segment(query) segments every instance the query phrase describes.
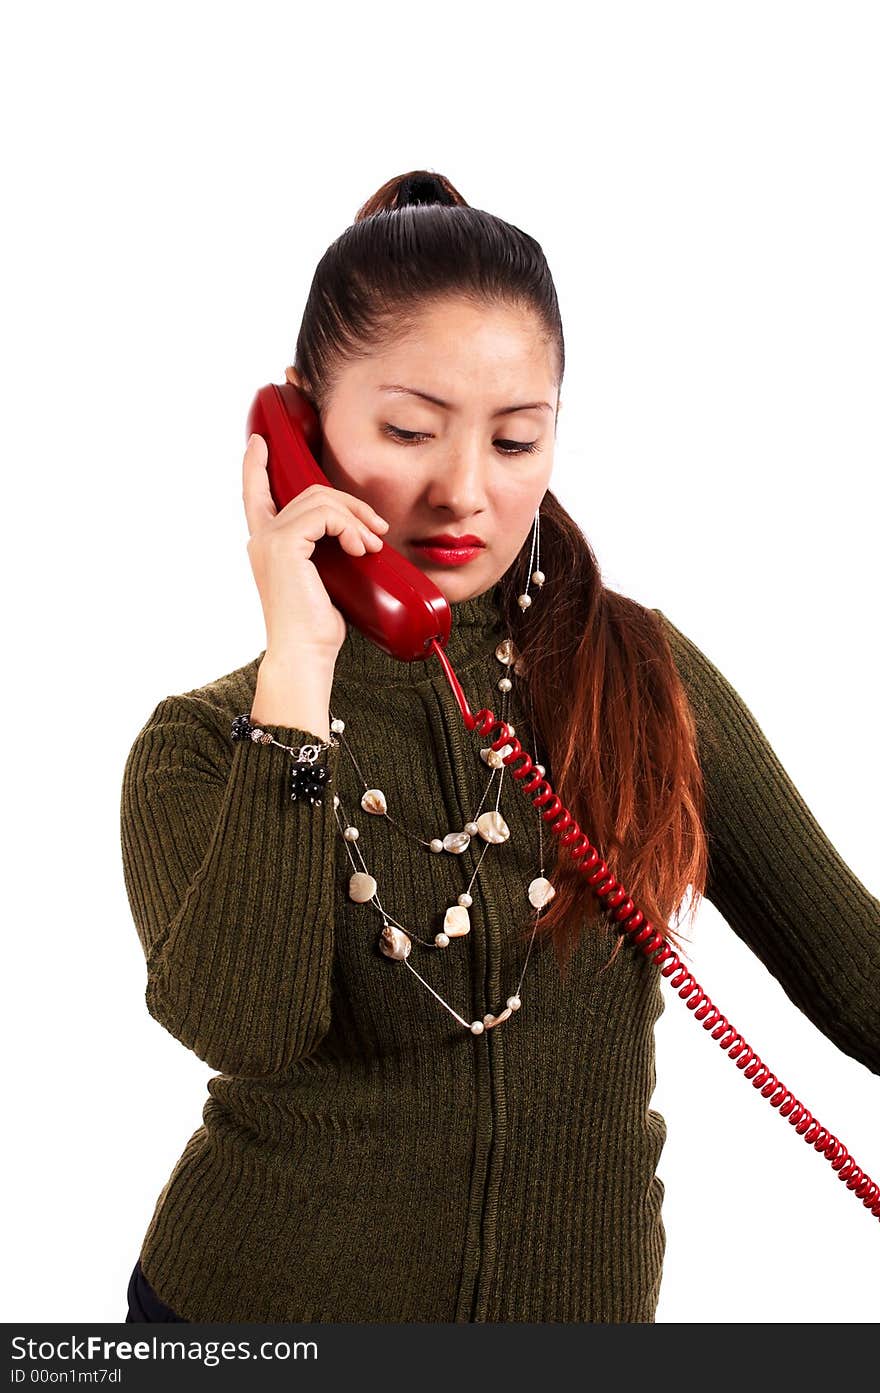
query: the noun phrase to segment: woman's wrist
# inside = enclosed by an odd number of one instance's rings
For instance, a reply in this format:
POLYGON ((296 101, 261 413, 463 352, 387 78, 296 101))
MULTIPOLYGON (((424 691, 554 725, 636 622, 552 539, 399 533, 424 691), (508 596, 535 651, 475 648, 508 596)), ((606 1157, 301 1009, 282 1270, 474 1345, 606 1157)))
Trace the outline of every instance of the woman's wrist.
POLYGON ((334 666, 314 657, 286 655, 282 660, 267 653, 260 664, 250 716, 252 723, 300 729, 319 736, 326 742, 330 739, 330 723, 329 708, 334 666))

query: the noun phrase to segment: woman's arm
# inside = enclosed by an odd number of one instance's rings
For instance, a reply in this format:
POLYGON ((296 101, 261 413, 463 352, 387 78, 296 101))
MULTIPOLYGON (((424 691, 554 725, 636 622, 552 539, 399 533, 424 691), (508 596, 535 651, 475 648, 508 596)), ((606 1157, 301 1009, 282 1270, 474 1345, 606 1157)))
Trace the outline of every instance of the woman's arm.
POLYGON ((706 792, 710 866, 706 895, 735 931, 770 970, 799 1009, 844 1052, 880 1075, 880 906, 835 849, 798 792, 749 709, 721 672, 659 609, 654 611, 661 618, 694 712, 706 792))
MULTIPOLYGON (((313 1050, 329 1028, 333 930, 332 894, 336 826, 331 785, 321 806, 289 802, 286 787, 291 758, 287 751, 246 740, 234 742, 218 728, 216 711, 190 693, 161 700, 134 742, 124 769, 121 804, 121 840, 125 883, 135 923, 147 961, 146 1004, 154 1018, 218 1072, 267 1078, 313 1050)), ((297 727, 269 726, 271 734, 285 744, 318 743, 319 736, 297 727)), ((337 744, 321 754, 335 775, 340 748, 337 744)))

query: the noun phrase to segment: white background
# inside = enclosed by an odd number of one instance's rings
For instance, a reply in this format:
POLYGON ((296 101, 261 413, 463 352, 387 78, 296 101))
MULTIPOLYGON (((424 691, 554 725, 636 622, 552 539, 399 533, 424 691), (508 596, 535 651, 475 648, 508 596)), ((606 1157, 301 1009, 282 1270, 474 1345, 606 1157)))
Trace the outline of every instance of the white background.
MULTIPOLYGON (((592 540, 608 584, 665 611, 733 681, 851 870, 877 893, 876 483, 878 464, 878 13, 871 3, 462 4, 319 7, 179 3, 16 6, 3 23, 0 87, 4 132, 3 432, 9 505, 5 553, 6 697, 5 1198, 4 1320, 123 1320, 127 1281, 159 1192, 200 1117, 211 1070, 151 1020, 144 1004, 145 968, 123 885, 119 835, 120 775, 131 742, 159 699, 210 680, 255 657, 266 643, 240 495, 245 415, 256 386, 283 377, 316 261, 380 183, 416 166, 444 172, 470 201, 526 229, 542 243, 558 286, 568 354, 552 486, 592 540)), ((661 1161, 668 1246, 657 1321, 876 1321, 879 1225, 699 1028, 667 986, 667 1008, 657 1028, 659 1108, 670 1130, 661 1161)), ((880 1182, 880 1079, 822 1037, 708 903, 698 919, 692 965, 699 981, 791 1088, 880 1182)))

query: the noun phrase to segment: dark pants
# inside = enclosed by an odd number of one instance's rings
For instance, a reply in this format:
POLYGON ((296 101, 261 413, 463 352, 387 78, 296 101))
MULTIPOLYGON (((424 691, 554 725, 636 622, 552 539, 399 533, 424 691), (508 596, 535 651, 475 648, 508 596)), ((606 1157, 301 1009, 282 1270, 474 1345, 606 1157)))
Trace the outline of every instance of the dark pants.
POLYGON ((138 1259, 132 1272, 128 1287, 128 1312, 125 1323, 155 1322, 171 1322, 190 1323, 177 1315, 159 1299, 143 1274, 138 1259))

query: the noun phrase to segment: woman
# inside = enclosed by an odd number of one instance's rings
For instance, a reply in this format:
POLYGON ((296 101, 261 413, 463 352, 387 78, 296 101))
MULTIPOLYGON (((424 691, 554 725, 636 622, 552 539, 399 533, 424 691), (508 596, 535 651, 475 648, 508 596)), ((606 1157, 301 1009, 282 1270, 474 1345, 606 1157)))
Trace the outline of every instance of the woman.
POLYGON ((653 1322, 665 1248, 659 1161, 666 1123, 649 1105, 655 1082, 653 1026, 664 1007, 657 966, 624 943, 530 801, 466 729, 437 659, 401 664, 344 622, 309 557, 327 533, 354 556, 388 543, 422 568, 450 600, 453 619, 447 654, 475 712, 485 704, 507 721, 642 910, 664 931, 692 887, 691 915, 705 893, 814 1023, 843 1051, 880 1073, 878 904, 844 863, 807 809, 742 700, 704 654, 663 615, 605 587, 589 543, 549 489, 565 350, 555 291, 540 245, 516 227, 468 205, 446 179, 420 170, 384 184, 318 264, 289 375, 319 413, 323 468, 334 487, 311 486, 278 512, 268 488, 266 441, 254 435, 243 458, 248 550, 266 621, 267 646, 255 660, 207 685, 161 700, 136 739, 125 767, 121 824, 126 885, 148 966, 147 1006, 156 1019, 215 1070, 202 1119, 159 1197, 132 1278, 132 1320, 303 1322, 653 1322), (424 548, 437 534, 480 539, 469 552, 424 548))

